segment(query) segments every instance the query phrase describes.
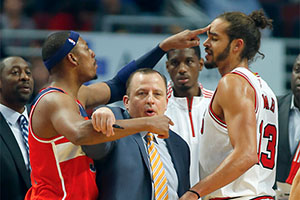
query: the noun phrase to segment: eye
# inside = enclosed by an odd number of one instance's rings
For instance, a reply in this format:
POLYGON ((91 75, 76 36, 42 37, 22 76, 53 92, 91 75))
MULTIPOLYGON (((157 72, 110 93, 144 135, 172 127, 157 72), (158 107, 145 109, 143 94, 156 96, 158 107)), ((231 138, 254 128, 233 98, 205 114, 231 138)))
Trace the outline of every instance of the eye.
POLYGON ((26 70, 25 72, 28 76, 32 76, 30 75, 32 74, 30 70, 26 70))
POLYGON ((296 65, 298 66, 295 66, 294 71, 296 73, 300 73, 300 65, 296 65))
POLYGON ((194 60, 192 59, 187 59, 187 61, 186 61, 188 65, 190 65, 194 63, 194 60))
POLYGON ((174 67, 178 66, 179 62, 175 60, 172 60, 171 63, 171 65, 176 66, 174 67))
POLYGON ((139 96, 144 96, 146 93, 144 91, 140 91, 136 94, 139 96))
POLYGON ((212 41, 217 41, 218 39, 214 37, 212 37, 212 41))
POLYGON ((12 76, 13 75, 17 75, 16 76, 20 74, 19 70, 15 69, 11 71, 12 76))

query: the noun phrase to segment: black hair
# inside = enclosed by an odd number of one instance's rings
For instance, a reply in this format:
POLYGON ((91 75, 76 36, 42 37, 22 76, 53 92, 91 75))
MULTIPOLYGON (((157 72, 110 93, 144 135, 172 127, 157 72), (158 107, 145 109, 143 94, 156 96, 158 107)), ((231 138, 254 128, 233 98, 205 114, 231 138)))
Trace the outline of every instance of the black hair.
POLYGON ((69 31, 63 31, 61 32, 56 32, 48 36, 48 37, 45 41, 42 48, 42 58, 45 62, 47 60, 57 52, 64 44, 67 38, 69 37, 70 33, 69 31))
MULTIPOLYGON (((189 48, 194 49, 195 53, 199 60, 201 58, 201 54, 200 47, 198 46, 193 46, 195 47, 191 47, 189 48)), ((176 49, 173 49, 169 50, 166 54, 167 59, 169 60, 169 53, 175 50, 176 49)))
POLYGON ((229 37, 230 42, 236 39, 240 38, 244 40, 245 46, 241 54, 241 59, 247 58, 250 61, 252 61, 257 52, 264 58, 264 54, 259 52, 261 37, 261 33, 259 29, 263 29, 267 27, 272 28, 272 19, 268 19, 264 14, 263 10, 253 11, 248 17, 246 14, 239 12, 227 12, 222 14, 217 17, 229 22, 230 25, 227 27, 226 32, 229 37))

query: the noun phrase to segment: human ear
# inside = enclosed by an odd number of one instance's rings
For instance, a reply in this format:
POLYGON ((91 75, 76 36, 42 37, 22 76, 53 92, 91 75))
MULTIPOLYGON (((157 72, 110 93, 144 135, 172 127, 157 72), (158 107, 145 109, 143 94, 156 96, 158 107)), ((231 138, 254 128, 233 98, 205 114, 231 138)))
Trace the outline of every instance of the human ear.
POLYGON ((129 96, 128 95, 124 95, 123 98, 123 103, 127 111, 129 110, 129 96))

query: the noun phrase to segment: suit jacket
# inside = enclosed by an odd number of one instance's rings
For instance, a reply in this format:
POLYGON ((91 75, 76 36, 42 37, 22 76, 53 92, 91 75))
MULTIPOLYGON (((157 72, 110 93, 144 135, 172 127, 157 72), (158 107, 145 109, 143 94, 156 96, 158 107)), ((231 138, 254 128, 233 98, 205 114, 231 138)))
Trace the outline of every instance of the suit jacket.
POLYGON ((24 200, 27 191, 31 186, 30 179, 30 175, 26 168, 22 154, 17 142, 10 128, 2 114, 0 112, 0 129, 1 133, 0 140, 0 158, 1 166, 0 170, 1 176, 1 199, 4 200, 12 199, 17 200, 24 200))
MULTIPOLYGON (((99 199, 102 200, 150 200, 152 195, 152 190, 150 170, 148 163, 147 153, 142 139, 139 133, 115 141, 91 146, 84 146, 83 148, 87 155, 95 159, 95 165, 97 172, 97 177, 96 179, 99 191, 99 199)), ((188 146, 184 140, 174 132, 170 130, 168 139, 165 139, 166 144, 172 159, 178 178, 178 197, 182 196, 190 187, 189 173, 190 159, 190 155, 188 146)), ((118 119, 128 119, 129 117, 127 112, 120 108, 112 108, 117 120, 118 119)))
POLYGON ((278 101, 279 111, 278 115, 279 127, 279 142, 278 151, 277 164, 276 181, 285 182, 289 174, 293 156, 290 150, 289 138, 289 134, 288 130, 289 126, 289 117, 291 102, 292 94, 291 92, 287 94, 286 95, 277 97, 278 101))

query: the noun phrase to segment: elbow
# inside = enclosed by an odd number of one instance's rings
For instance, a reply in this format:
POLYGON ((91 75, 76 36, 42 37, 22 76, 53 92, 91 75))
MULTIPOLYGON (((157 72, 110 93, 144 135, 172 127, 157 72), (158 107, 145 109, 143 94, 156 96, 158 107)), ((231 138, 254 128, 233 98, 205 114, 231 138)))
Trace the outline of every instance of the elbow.
POLYGON ((81 137, 73 137, 72 140, 70 140, 73 144, 77 146, 83 145, 86 143, 82 142, 85 140, 81 137))
POLYGON ((87 145, 88 143, 87 136, 84 135, 79 133, 78 131, 73 131, 73 132, 68 139, 69 139, 69 141, 73 143, 73 144, 77 146, 82 145, 87 145))
POLYGON ((251 168, 251 167, 259 162, 258 156, 256 151, 249 151, 245 154, 247 155, 244 155, 244 158, 246 162, 244 163, 247 163, 247 169, 251 168))

